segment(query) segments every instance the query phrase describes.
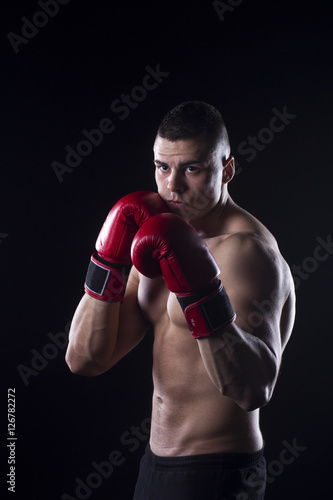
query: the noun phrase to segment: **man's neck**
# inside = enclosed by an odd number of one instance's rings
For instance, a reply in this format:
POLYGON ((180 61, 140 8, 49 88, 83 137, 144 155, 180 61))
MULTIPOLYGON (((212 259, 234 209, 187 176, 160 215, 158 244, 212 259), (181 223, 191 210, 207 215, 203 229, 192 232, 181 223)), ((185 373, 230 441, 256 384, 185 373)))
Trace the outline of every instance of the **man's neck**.
POLYGON ((202 238, 207 238, 216 236, 224 233, 224 227, 226 227, 228 215, 232 206, 234 204, 231 198, 227 192, 221 194, 220 200, 218 202, 210 211, 201 217, 200 216, 189 221, 191 224, 198 232, 202 238))

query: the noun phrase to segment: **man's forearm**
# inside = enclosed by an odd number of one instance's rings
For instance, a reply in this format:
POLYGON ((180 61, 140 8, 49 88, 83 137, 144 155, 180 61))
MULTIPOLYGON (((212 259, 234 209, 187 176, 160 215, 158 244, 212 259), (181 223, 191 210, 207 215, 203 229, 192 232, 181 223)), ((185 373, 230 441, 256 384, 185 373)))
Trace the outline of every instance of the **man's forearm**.
POLYGON ((75 312, 71 326, 69 337, 69 343, 66 354, 66 361, 72 372, 83 375, 90 376, 98 375, 104 372, 111 367, 111 358, 116 344, 119 318, 119 302, 110 303, 97 300, 85 294, 82 298, 75 312))
POLYGON ((211 379, 222 394, 234 400, 244 410, 251 411, 265 405, 270 399, 278 374, 279 362, 274 354, 264 342, 253 335, 246 332, 235 324, 228 327, 226 332, 197 340, 200 352, 207 371, 211 379))

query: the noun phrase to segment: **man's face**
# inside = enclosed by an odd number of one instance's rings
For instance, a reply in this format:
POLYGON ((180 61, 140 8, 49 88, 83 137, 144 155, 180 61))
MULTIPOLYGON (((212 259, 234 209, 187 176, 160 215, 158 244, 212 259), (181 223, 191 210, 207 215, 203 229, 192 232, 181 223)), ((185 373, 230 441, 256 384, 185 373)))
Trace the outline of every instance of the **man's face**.
POLYGON ((222 152, 220 147, 213 149, 202 139, 198 138, 172 142, 157 136, 154 146, 154 161, 156 168, 155 176, 159 195, 167 202, 171 211, 180 215, 188 221, 204 216, 217 204, 221 196, 223 175, 222 152))

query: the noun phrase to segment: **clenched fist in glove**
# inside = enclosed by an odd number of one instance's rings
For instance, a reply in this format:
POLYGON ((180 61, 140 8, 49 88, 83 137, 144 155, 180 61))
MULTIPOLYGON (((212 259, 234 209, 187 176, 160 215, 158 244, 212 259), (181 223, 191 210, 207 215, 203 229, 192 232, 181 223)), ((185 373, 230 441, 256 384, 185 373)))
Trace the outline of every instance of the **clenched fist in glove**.
POLYGON ((120 199, 113 207, 107 217, 96 241, 96 252, 92 255, 85 282, 85 290, 88 295, 103 301, 122 301, 129 272, 132 263, 130 253, 132 241, 138 230, 149 218, 157 214, 168 211, 168 207, 157 193, 148 191, 139 191, 127 195, 120 199))
POLYGON ((179 216, 171 213, 165 213, 154 216, 144 223, 134 238, 131 251, 133 264, 146 277, 153 278, 163 275, 166 285, 170 291, 175 293, 185 315, 186 320, 194 338, 206 337, 223 329, 234 321, 235 313, 221 281, 217 278, 219 271, 217 264, 206 244, 192 226, 179 216))

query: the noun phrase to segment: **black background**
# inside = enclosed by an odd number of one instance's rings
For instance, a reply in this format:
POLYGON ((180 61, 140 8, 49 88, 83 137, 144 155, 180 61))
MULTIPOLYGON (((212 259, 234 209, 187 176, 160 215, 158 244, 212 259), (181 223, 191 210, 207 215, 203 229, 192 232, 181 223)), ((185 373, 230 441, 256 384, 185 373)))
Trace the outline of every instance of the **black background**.
POLYGON ((43 8, 35 1, 14 1, 2 3, 1 26, 1 217, 0 221, 2 386, 1 395, 1 482, 9 499, 15 495, 7 490, 7 388, 16 390, 16 499, 55 500, 75 498, 130 500, 146 435, 124 442, 123 434, 146 424, 150 414, 151 380, 151 334, 110 372, 91 380, 72 375, 64 361, 65 347, 55 347, 49 332, 62 338, 82 293, 86 268, 100 227, 111 206, 123 195, 139 189, 154 189, 152 158, 152 146, 157 125, 166 111, 183 100, 202 99, 218 107, 224 116, 239 170, 229 189, 235 201, 258 217, 274 234, 290 267, 299 266, 302 277, 297 279, 297 316, 294 331, 285 353, 280 377, 272 401, 261 412, 270 480, 266 499, 323 498, 329 471, 331 439, 331 363, 332 337, 331 315, 332 249, 320 250, 327 260, 314 259, 318 236, 329 244, 331 232, 332 66, 332 40, 328 2, 225 1, 229 10, 216 9, 212 1, 146 2, 69 1, 52 17, 35 16, 43 8), (74 168, 58 178, 52 166, 53 161, 65 164, 66 146, 74 148, 85 138, 81 131, 95 129, 103 118, 111 119, 116 128, 74 168), (109 105, 142 84, 148 67, 165 73, 158 85, 123 119, 109 105), (77 497, 77 477, 85 482, 94 469, 92 464, 106 461, 113 450, 119 450, 125 459, 100 485, 77 497), (45 25, 14 49, 8 34, 22 35, 25 18, 45 25), (293 116, 281 131, 269 135, 261 130, 268 127, 276 109, 293 116), (256 149, 252 162, 242 143, 257 135, 270 141, 256 149), (287 443, 300 451, 283 454, 287 443), (293 463, 281 463, 285 456, 293 463))

